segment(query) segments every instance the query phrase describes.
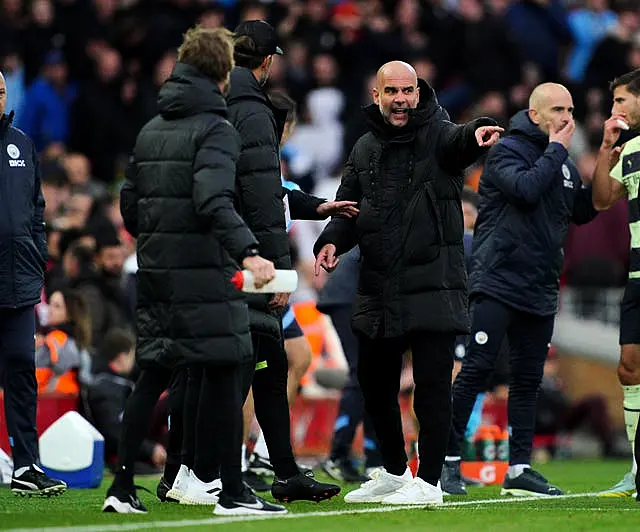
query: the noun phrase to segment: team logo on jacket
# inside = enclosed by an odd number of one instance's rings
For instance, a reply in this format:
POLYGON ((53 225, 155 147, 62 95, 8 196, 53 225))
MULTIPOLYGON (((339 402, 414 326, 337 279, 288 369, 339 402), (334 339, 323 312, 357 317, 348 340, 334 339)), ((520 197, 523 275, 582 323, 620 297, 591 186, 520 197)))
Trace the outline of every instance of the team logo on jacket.
POLYGON ((25 163, 24 160, 18 159, 20 156, 20 151, 18 147, 14 144, 8 144, 6 149, 7 153, 11 159, 9 162, 9 167, 25 167, 25 163))
POLYGON ((7 147, 7 154, 13 159, 18 159, 20 156, 20 151, 18 147, 14 144, 9 144, 7 147))
POLYGON ((475 335, 475 342, 480 345, 483 345, 487 343, 488 339, 488 335, 486 332, 482 331, 478 331, 475 335))
POLYGON ((562 166, 562 172, 564 179, 563 183, 565 188, 569 188, 573 189, 574 188, 574 184, 572 180, 571 179, 571 174, 570 170, 565 163, 562 166))

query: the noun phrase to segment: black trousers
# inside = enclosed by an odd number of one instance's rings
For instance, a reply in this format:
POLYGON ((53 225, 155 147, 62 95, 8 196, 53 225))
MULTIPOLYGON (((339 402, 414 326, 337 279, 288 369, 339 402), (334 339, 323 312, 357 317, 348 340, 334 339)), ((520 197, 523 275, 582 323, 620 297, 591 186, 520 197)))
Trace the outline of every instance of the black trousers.
MULTIPOLYGON (((244 365, 230 365, 228 366, 209 366, 201 368, 201 383, 195 425, 193 448, 193 470, 202 482, 210 482, 218 477, 217 470, 222 481, 224 492, 232 496, 238 496, 244 489, 241 473, 241 461, 242 431, 243 381, 244 365)), ((190 369, 187 391, 189 396, 196 381, 191 381, 191 375, 198 375, 190 369)), ((190 412, 185 409, 185 416, 190 416, 190 412)), ((185 406, 190 401, 186 399, 185 406)))
POLYGON ((142 443, 148 432, 155 406, 160 396, 168 386, 172 375, 172 371, 153 362, 142 369, 135 386, 127 401, 123 415, 122 426, 118 448, 118 463, 115 482, 129 486, 133 485, 135 463, 142 443))
POLYGON ((163 475, 166 481, 171 485, 174 481, 182 461, 182 451, 184 428, 185 399, 188 373, 186 368, 181 368, 174 371, 169 387, 168 404, 168 429, 167 458, 163 475))
POLYGON ((290 415, 287 394, 288 364, 282 336, 278 339, 270 335, 265 335, 252 332, 252 338, 255 362, 266 362, 266 366, 255 370, 252 376, 247 370, 244 380, 244 398, 252 385, 256 417, 262 429, 276 476, 281 479, 291 478, 299 473, 292 450, 291 441, 290 415))
POLYGON ((508 415, 510 430, 510 464, 529 464, 531 455, 535 424, 537 398, 554 324, 554 316, 539 316, 516 310, 490 297, 481 296, 474 299, 472 306, 472 330, 471 339, 461 370, 453 384, 453 416, 447 452, 448 456, 460 456, 465 430, 478 393, 482 391, 489 376, 494 369, 503 340, 506 334, 510 348, 510 365, 508 415))
MULTIPOLYGON (((191 430, 183 433, 183 440, 191 435, 193 446, 193 468, 207 472, 213 470, 217 473, 210 478, 200 478, 207 482, 221 475, 224 491, 234 497, 243 490, 239 450, 242 440, 242 365, 188 368, 201 376, 199 394, 196 400, 197 408, 189 410, 186 406, 189 389, 187 385, 184 403, 185 416, 196 412, 195 419, 190 418, 191 430)), ((150 364, 143 369, 125 408, 121 438, 118 453, 118 467, 115 481, 132 486, 135 457, 147 431, 153 409, 162 392, 170 385, 173 372, 158 365, 150 364)))
POLYGON ((358 340, 351 327, 351 321, 353 309, 351 305, 332 308, 328 313, 341 343, 349 369, 349 380, 343 389, 335 424, 330 459, 335 460, 346 459, 350 456, 353 440, 358 426, 363 422, 364 438, 365 468, 380 467, 383 463, 379 448, 379 444, 369 415, 365 413, 364 400, 357 375, 358 365, 358 340))
MULTIPOLYGON (((36 426, 37 394, 37 383, 35 375, 35 313, 34 306, 27 306, 16 309, 0 309, 0 373, 3 377, 1 383, 4 390, 4 413, 6 417, 6 425, 12 450, 12 457, 15 469, 38 463, 38 436, 36 426)), ((0 424, 4 424, 4 420, 0 419, 0 424)))
POLYGON ((415 387, 414 398, 414 408, 419 425, 419 464, 418 477, 435 486, 440 477, 444 459, 451 416, 451 378, 454 354, 455 335, 440 333, 414 333, 398 338, 381 338, 371 339, 363 336, 359 337, 360 352, 358 374, 367 412, 370 416, 379 442, 385 468, 391 474, 402 475, 408 466, 398 398, 403 354, 407 349, 411 349, 415 387))

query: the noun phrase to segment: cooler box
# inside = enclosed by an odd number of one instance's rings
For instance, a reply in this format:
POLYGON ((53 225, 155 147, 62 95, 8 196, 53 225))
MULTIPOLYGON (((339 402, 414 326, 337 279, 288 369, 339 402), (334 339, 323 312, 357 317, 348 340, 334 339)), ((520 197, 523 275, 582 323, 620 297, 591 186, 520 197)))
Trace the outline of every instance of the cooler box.
POLYGON ((48 476, 65 481, 70 488, 95 488, 100 486, 103 478, 104 462, 104 438, 92 425, 77 412, 72 411, 66 413, 52 424, 42 435, 39 440, 40 465, 48 476))

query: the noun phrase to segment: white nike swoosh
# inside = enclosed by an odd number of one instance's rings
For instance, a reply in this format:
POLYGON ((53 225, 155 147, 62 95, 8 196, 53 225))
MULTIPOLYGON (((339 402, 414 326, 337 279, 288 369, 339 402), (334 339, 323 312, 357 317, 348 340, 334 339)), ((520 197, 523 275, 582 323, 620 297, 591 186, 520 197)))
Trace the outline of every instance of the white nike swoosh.
POLYGON ((250 503, 246 503, 242 502, 234 501, 234 504, 251 509, 263 509, 264 505, 260 502, 250 503))

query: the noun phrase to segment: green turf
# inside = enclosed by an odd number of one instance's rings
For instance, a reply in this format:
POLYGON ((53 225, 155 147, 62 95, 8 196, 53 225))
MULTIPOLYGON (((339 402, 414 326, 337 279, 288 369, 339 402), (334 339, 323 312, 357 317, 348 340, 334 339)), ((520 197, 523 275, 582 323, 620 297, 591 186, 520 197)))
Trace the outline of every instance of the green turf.
MULTIPOLYGON (((140 496, 150 511, 145 515, 129 515, 101 514, 100 509, 108 483, 96 490, 73 490, 58 498, 50 499, 24 499, 14 497, 8 489, 0 488, 0 529, 61 527, 82 526, 84 530, 107 530, 104 525, 111 525, 111 530, 133 529, 139 527, 144 530, 207 530, 212 528, 237 532, 306 532, 316 531, 347 532, 395 530, 406 532, 429 530, 460 531, 534 531, 556 532, 601 530, 624 531, 640 531, 640 504, 631 498, 618 499, 583 497, 556 500, 550 499, 507 503, 473 504, 473 501, 499 498, 499 487, 472 488, 468 497, 447 497, 444 502, 460 502, 466 505, 445 507, 435 510, 415 509, 381 513, 362 513, 349 515, 313 516, 296 519, 278 519, 244 522, 221 520, 212 516, 210 507, 187 507, 174 504, 161 504, 150 494, 141 492, 140 496), (173 520, 176 526, 167 526, 173 520)), ((563 461, 540 466, 539 470, 568 493, 588 493, 607 488, 621 478, 628 466, 628 462, 612 461, 563 461)), ((342 501, 342 496, 320 504, 297 502, 288 506, 291 514, 350 511, 371 508, 383 508, 379 505, 347 505, 342 501)), ((156 479, 140 479, 139 483, 155 492, 156 479)))

